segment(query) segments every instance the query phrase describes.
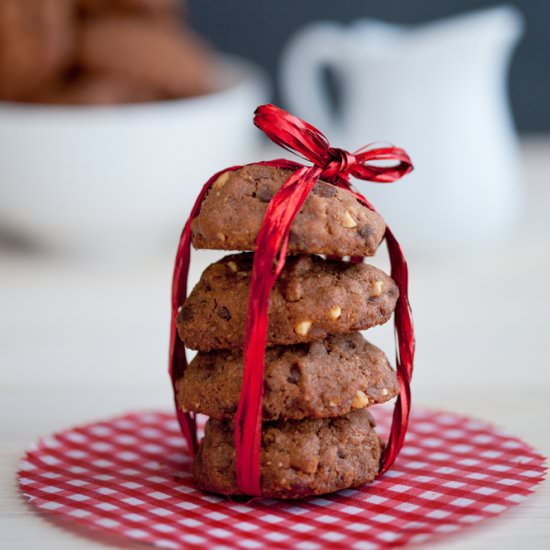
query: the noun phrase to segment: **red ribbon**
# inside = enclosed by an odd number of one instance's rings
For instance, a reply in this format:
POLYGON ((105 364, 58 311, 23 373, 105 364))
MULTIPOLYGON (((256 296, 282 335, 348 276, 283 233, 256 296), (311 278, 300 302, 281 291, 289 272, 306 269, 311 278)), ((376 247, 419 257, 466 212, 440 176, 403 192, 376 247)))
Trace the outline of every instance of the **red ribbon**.
MULTIPOLYGON (((290 227, 316 181, 320 178, 337 186, 348 189, 365 206, 374 211, 374 207, 360 194, 351 188, 350 176, 381 183, 393 182, 412 170, 412 163, 404 150, 393 147, 374 148, 365 147, 353 153, 330 147, 328 140, 319 130, 302 120, 273 105, 263 105, 256 110, 254 122, 274 142, 312 162, 313 166, 308 167, 282 159, 259 163, 294 170, 292 174, 270 201, 257 240, 252 269, 244 346, 244 368, 242 389, 235 419, 236 471, 237 483, 243 494, 261 496, 260 471, 261 429, 264 360, 268 321, 267 314, 270 292, 285 263, 290 227), (371 163, 379 161, 393 161, 392 166, 371 163)), ((396 368, 400 391, 394 410, 392 425, 387 445, 383 454, 380 473, 386 472, 395 460, 403 443, 407 428, 410 409, 410 387, 414 355, 414 333, 408 297, 408 272, 405 257, 391 230, 387 226, 385 237, 391 264, 391 274, 401 291, 394 317, 397 344, 396 368)), ((235 166, 215 174, 203 187, 183 230, 176 258, 173 281, 170 356, 170 372, 173 384, 181 377, 187 365, 184 343, 177 338, 176 319, 179 308, 187 297, 187 280, 190 258, 191 222, 198 213, 205 195, 212 184, 222 173, 240 168, 235 166)), ((176 402, 176 408, 182 431, 192 452, 196 453, 196 427, 194 415, 182 412, 176 402)))

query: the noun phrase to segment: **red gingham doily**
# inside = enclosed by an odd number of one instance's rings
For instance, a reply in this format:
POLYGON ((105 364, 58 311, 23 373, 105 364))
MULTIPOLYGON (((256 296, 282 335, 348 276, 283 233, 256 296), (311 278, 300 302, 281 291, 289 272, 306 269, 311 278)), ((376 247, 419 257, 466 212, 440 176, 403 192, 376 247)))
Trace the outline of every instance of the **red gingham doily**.
MULTIPOLYGON (((306 550, 341 547, 363 549, 416 543, 454 532, 494 516, 523 501, 545 475, 545 459, 521 440, 500 431, 487 423, 450 413, 417 409, 412 416, 406 444, 393 468, 380 479, 360 489, 342 491, 334 495, 289 502, 270 500, 239 502, 201 492, 193 487, 189 471, 190 460, 185 451, 177 422, 173 415, 161 412, 138 412, 78 427, 41 439, 21 462, 18 478, 21 491, 32 504, 42 511, 103 532, 169 549, 199 547, 213 549, 282 547, 306 550)), ((388 428, 390 411, 384 409, 376 411, 381 432, 388 428)))

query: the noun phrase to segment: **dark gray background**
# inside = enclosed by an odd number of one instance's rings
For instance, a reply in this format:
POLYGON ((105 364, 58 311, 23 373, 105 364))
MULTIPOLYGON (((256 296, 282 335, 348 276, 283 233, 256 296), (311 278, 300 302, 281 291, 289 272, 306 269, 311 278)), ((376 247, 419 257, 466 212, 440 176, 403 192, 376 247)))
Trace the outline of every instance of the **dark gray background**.
MULTIPOLYGON (((188 0, 188 13, 194 27, 219 49, 247 57, 267 69, 274 80, 281 48, 287 38, 305 23, 319 19, 329 19, 346 22, 358 17, 373 17, 399 23, 419 23, 472 9, 499 5, 503 2, 484 0, 248 0, 188 0)), ((515 5, 522 11, 526 19, 526 32, 513 58, 510 76, 510 90, 514 115, 520 130, 534 132, 550 131, 550 0, 518 0, 507 3, 515 5)))

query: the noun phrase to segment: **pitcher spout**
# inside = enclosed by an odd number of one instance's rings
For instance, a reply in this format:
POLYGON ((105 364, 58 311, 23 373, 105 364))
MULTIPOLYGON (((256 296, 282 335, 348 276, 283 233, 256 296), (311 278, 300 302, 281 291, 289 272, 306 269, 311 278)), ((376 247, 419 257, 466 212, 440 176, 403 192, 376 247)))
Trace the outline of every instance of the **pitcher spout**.
POLYGON ((493 8, 472 12, 448 22, 449 27, 456 25, 457 32, 460 28, 465 35, 473 39, 484 40, 495 40, 501 43, 508 44, 513 47, 524 32, 525 22, 523 14, 515 6, 509 5, 503 5, 493 8))
POLYGON ((524 32, 525 21, 523 15, 517 8, 511 5, 503 5, 497 7, 471 12, 461 15, 451 17, 426 25, 420 32, 418 36, 420 41, 425 40, 429 42, 442 44, 446 42, 452 46, 467 44, 471 47, 476 45, 485 46, 491 44, 500 47, 514 47, 524 32))
POLYGON ((419 26, 411 26, 389 23, 372 19, 363 19, 352 24, 354 46, 360 45, 364 53, 374 58, 380 57, 386 59, 391 58, 392 54, 400 56, 405 52, 416 53, 437 49, 442 55, 457 48, 486 47, 491 44, 496 47, 512 49, 523 34, 525 23, 522 13, 513 5, 504 5, 452 16, 419 26))

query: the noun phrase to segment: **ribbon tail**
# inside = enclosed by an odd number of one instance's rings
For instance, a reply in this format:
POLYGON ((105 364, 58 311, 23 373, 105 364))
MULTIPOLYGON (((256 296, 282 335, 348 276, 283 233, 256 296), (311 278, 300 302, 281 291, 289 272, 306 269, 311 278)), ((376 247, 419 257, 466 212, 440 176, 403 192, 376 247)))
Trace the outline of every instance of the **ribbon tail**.
POLYGON ((411 396, 410 387, 413 370, 415 347, 414 330, 411 310, 408 298, 408 267, 402 249, 390 228, 386 228, 386 241, 391 263, 391 275, 400 289, 400 295, 394 315, 394 321, 396 341, 396 369, 400 392, 394 408, 392 424, 388 441, 383 453, 381 464, 380 474, 386 472, 395 461, 403 445, 408 426, 411 404, 411 396))
POLYGON ((235 166, 214 174, 204 185, 195 202, 181 235, 176 256, 172 282, 170 333, 169 364, 169 374, 171 380, 178 422, 187 444, 188 450, 195 456, 197 449, 197 433, 195 416, 181 410, 177 402, 177 382, 182 376, 187 366, 187 360, 184 342, 179 339, 177 332, 176 322, 179 309, 187 297, 187 289, 191 250, 191 223, 198 213, 203 200, 210 187, 222 173, 240 168, 240 166, 235 166))
POLYGON ((261 457, 263 380, 266 339, 267 340, 269 295, 277 277, 285 265, 287 247, 291 224, 319 176, 320 169, 316 167, 307 168, 303 167, 293 173, 271 200, 268 207, 257 239, 253 263, 247 310, 247 318, 244 345, 244 370, 242 387, 235 419, 236 475, 238 488, 245 494, 257 496, 261 495, 260 461, 261 457))
POLYGON ((187 281, 190 257, 190 217, 185 226, 181 236, 176 258, 172 286, 172 301, 170 331, 170 347, 169 370, 172 385, 177 417, 182 433, 186 441, 188 450, 194 455, 197 449, 196 423, 189 413, 184 413, 177 404, 177 383, 187 366, 187 359, 184 345, 178 337, 176 323, 179 307, 185 298, 187 291, 187 281))
MULTIPOLYGON (((382 456, 380 474, 386 472, 395 461, 402 447, 407 430, 411 406, 411 392, 410 387, 413 371, 415 348, 414 327, 408 295, 408 266, 402 248, 390 228, 386 226, 385 238, 391 265, 391 275, 399 288, 400 294, 394 314, 394 326, 396 342, 396 371, 399 387, 399 395, 395 403, 389 437, 382 456)), ((345 181, 341 181, 340 186, 345 187, 362 203, 372 211, 376 211, 373 205, 361 194, 354 189, 345 181)))

